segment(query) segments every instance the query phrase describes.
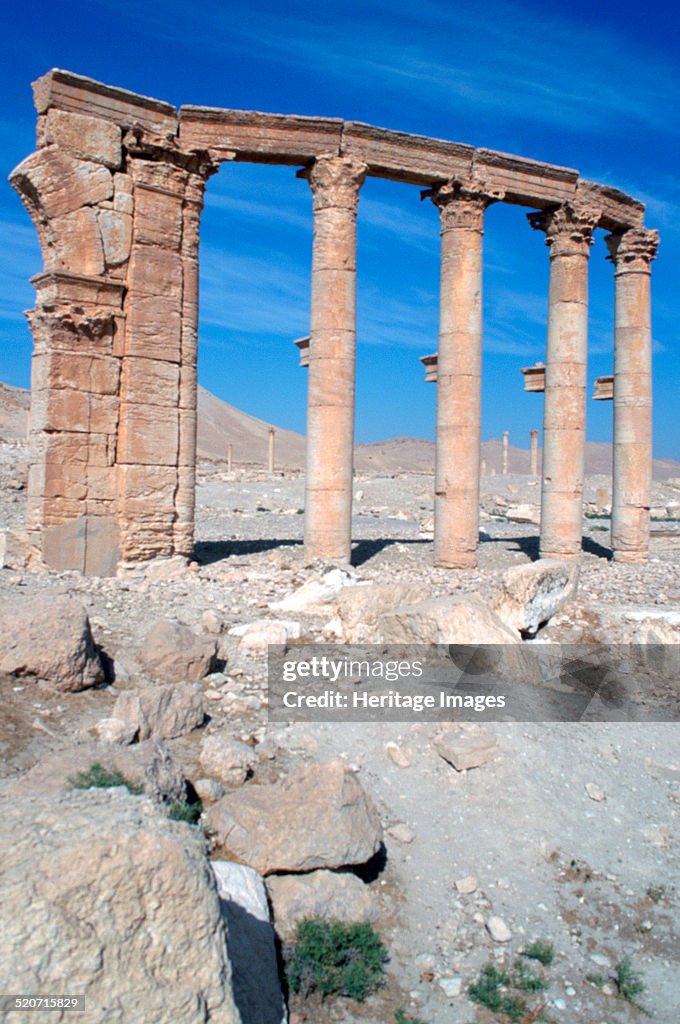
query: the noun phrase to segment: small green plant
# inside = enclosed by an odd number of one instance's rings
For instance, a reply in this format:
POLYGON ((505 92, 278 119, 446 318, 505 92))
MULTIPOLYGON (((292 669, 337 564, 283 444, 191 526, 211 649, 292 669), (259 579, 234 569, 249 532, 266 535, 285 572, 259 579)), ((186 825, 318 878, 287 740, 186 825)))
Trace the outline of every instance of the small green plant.
POLYGON ((533 942, 523 951, 521 955, 530 959, 536 960, 545 966, 549 966, 554 961, 554 948, 552 943, 538 940, 533 942))
POLYGON ((635 1004, 635 999, 645 991, 645 986, 640 977, 634 970, 631 961, 629 957, 624 957, 617 966, 615 980, 619 996, 623 999, 631 1003, 635 1004))
POLYGON ((68 781, 73 789, 79 789, 125 787, 133 795, 141 795, 144 791, 143 785, 129 781, 117 770, 110 771, 102 766, 99 762, 95 762, 86 770, 78 772, 74 777, 69 777, 68 781))
POLYGON ((362 1001, 383 983, 384 965, 388 958, 387 950, 379 935, 371 925, 365 922, 348 924, 330 919, 306 918, 298 924, 292 949, 287 958, 286 977, 291 990, 305 997, 316 991, 324 998, 331 995, 343 996, 362 1001))
POLYGON ((515 963, 512 981, 514 987, 522 991, 529 992, 537 992, 544 991, 548 986, 547 980, 536 972, 531 966, 518 959, 515 963))
POLYGON ((426 1022, 421 1019, 410 1016, 403 1008, 398 1008, 395 1014, 395 1024, 426 1024, 426 1022))
POLYGON ((585 979, 591 984, 601 989, 606 983, 606 979, 600 975, 596 974, 588 974, 585 979))
POLYGON ((493 1012, 505 1014, 513 1022, 519 1022, 526 1011, 526 1004, 523 999, 501 991, 512 985, 512 979, 507 972, 498 970, 493 963, 487 963, 482 969, 478 979, 469 986, 468 993, 473 1001, 487 1008, 493 1012))
POLYGON ((186 800, 179 800, 169 804, 167 810, 168 817, 172 820, 185 822, 192 825, 198 824, 202 811, 202 805, 200 801, 196 801, 191 803, 186 800))
POLYGON ((664 901, 667 895, 667 889, 665 885, 661 884, 652 884, 647 887, 646 893, 647 897, 657 904, 664 901))

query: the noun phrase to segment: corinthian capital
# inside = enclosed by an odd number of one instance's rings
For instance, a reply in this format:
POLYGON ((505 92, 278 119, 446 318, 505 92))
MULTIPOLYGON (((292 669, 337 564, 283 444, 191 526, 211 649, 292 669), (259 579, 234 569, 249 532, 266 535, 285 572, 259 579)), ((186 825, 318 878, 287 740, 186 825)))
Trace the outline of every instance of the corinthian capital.
POLYGON ((592 235, 601 215, 601 211, 594 206, 576 205, 568 201, 557 208, 526 214, 531 228, 546 232, 546 245, 550 247, 551 258, 557 255, 588 255, 593 239, 592 235))
POLYGON ((317 157, 312 165, 298 174, 307 179, 314 195, 314 209, 323 209, 331 207, 340 207, 353 210, 355 214, 358 207, 359 190, 365 179, 367 167, 364 163, 350 158, 334 155, 322 155, 317 157))
POLYGON ((483 227, 483 215, 488 206, 503 199, 505 194, 503 191, 489 187, 483 179, 472 176, 464 178, 455 178, 423 194, 428 195, 440 211, 442 230, 455 227, 481 231, 483 227))
POLYGON ((608 235, 605 240, 609 253, 608 259, 615 264, 616 272, 637 271, 649 272, 651 261, 655 258, 659 243, 659 235, 656 229, 632 228, 624 232, 608 235))

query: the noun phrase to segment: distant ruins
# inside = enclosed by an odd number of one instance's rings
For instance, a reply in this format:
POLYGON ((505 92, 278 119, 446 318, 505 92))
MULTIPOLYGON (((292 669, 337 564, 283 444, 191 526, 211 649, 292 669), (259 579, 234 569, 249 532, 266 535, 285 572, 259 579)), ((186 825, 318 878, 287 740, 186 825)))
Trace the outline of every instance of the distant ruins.
POLYGON ((648 556, 651 455, 650 264, 657 251, 658 234, 644 227, 644 205, 609 187, 581 180, 577 171, 473 147, 333 119, 276 115, 190 106, 180 108, 55 69, 33 84, 38 117, 38 148, 10 176, 38 230, 45 269, 34 278, 36 306, 28 315, 34 338, 31 419, 32 462, 26 523, 48 566, 97 574, 114 573, 118 562, 192 552, 194 534, 199 228, 205 182, 224 160, 297 165, 313 191, 314 227, 308 402, 305 539, 309 557, 350 560, 355 372, 356 220, 360 187, 368 174, 426 188, 441 217, 441 291, 437 381, 437 433, 434 556, 439 567, 475 565, 479 518, 482 242, 484 211, 498 201, 538 209, 528 215, 531 227, 545 233, 551 264, 544 404, 541 555, 574 558, 581 550, 585 431, 588 255, 595 228, 604 228, 615 271, 614 466, 612 541, 616 559, 639 562, 648 556))

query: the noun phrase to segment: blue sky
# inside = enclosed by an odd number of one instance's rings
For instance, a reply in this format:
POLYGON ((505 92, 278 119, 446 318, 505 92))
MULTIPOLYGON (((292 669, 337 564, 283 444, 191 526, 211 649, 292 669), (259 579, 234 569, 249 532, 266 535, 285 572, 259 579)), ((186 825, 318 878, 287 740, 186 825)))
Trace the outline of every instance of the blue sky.
MULTIPOLYGON (((3 4, 0 137, 4 176, 34 148, 35 115, 29 83, 53 65, 172 102, 341 117, 515 153, 577 168, 585 177, 617 186, 648 203, 647 223, 662 233, 661 249, 653 268, 656 455, 680 458, 677 269, 680 260, 679 173, 680 101, 679 18, 672 5, 653 2, 469 3, 394 0, 390 3, 225 3, 126 0, 49 3, 37 0, 23 6, 3 4)), ((304 431, 306 372, 298 368, 292 339, 308 331, 312 217, 310 189, 290 168, 225 164, 208 185, 202 230, 199 382, 231 403, 282 426, 304 431)), ((364 441, 403 435, 433 437, 435 388, 424 384, 419 356, 437 349, 439 246, 437 210, 412 187, 369 179, 361 192, 358 235, 358 334, 357 439, 364 441)), ((549 261, 542 234, 530 230, 522 208, 497 204, 487 212, 485 241, 483 437, 490 439, 509 429, 512 443, 528 446, 528 429, 542 424, 542 398, 523 393, 519 368, 544 357, 549 261)), ((2 179, 0 191, 0 380, 27 386, 32 342, 21 311, 34 303, 28 278, 42 266, 33 227, 11 187, 2 179)), ((590 378, 612 371, 613 278, 600 231, 590 260, 590 378)), ((588 402, 588 436, 593 440, 611 439, 611 403, 588 402)))

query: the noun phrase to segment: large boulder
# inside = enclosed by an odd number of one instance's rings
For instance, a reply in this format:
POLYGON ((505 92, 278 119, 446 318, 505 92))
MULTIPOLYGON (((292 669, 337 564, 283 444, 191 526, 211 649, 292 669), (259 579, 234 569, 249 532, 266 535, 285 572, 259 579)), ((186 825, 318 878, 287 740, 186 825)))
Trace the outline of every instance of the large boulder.
POLYGON ((244 783, 251 772, 258 759, 258 755, 253 748, 246 744, 221 733, 214 733, 204 737, 201 745, 200 756, 200 766, 207 776, 218 780, 228 786, 235 787, 244 783))
POLYGON ((510 568, 503 574, 500 592, 493 609, 506 625, 530 637, 559 610, 576 595, 579 575, 579 562, 554 559, 541 559, 536 562, 510 568))
POLYGON ((130 747, 101 743, 88 743, 46 755, 29 770, 11 783, 9 793, 17 797, 72 790, 71 780, 81 772, 86 772, 95 764, 100 764, 107 772, 118 772, 128 781, 144 787, 144 793, 158 803, 170 803, 183 800, 186 796, 186 781, 180 766, 164 743, 156 741, 147 741, 130 747))
MULTIPOLYGON (((44 795, 0 800, 0 883, 3 895, 3 938, 0 948, 0 979, 15 992, 83 994, 90 1024, 128 1024, 133 1021, 156 1024, 180 1021, 184 1024, 241 1024, 233 996, 231 969, 220 903, 201 835, 186 825, 169 821, 149 800, 115 789, 44 795)), ((68 1021, 68 1013, 54 1012, 50 1019, 68 1021)))
POLYGON ((309 580, 280 601, 271 603, 270 609, 290 613, 323 614, 336 599, 343 588, 356 585, 358 581, 353 572, 340 568, 334 568, 324 573, 320 579, 309 580))
POLYGON ((214 637, 201 636, 195 633, 188 627, 174 620, 159 620, 149 630, 138 656, 141 665, 151 678, 167 683, 188 682, 198 682, 211 672, 215 666, 217 643, 214 637))
POLYGON ((137 739, 142 740, 153 738, 169 739, 183 736, 202 724, 205 717, 202 689, 191 684, 167 684, 155 686, 147 686, 139 689, 122 691, 117 698, 113 710, 113 717, 137 725, 137 739))
POLYGON ((260 873, 307 871, 317 868, 333 868, 364 863, 380 850, 382 835, 380 820, 370 799, 364 791, 355 773, 349 770, 341 759, 337 759, 297 771, 281 782, 268 785, 250 785, 224 796, 207 810, 208 824, 218 843, 229 856, 252 867, 260 873))
POLYGON ((452 597, 432 598, 398 607, 381 615, 377 621, 378 642, 401 644, 512 645, 521 646, 521 639, 517 631, 510 629, 480 598, 466 595, 452 597))
POLYGON ((393 611, 400 606, 418 602, 422 596, 422 587, 413 585, 393 584, 362 584, 341 590, 337 598, 337 616, 340 621, 343 640, 347 643, 370 643, 377 640, 377 628, 380 617, 393 611))
POLYGON ((234 999, 241 1016, 242 1024, 285 1024, 286 1014, 279 976, 276 939, 271 920, 267 895, 262 878, 253 869, 232 862, 212 861, 211 865, 216 881, 228 937, 234 999))
POLYGON ((276 929, 282 940, 289 941, 293 937, 297 924, 305 918, 323 918, 339 920, 347 923, 376 920, 376 911, 369 886, 351 872, 316 871, 297 875, 272 875, 267 880, 267 888, 273 909, 276 929))
POLYGON ((28 597, 13 594, 0 602, 0 674, 31 678, 44 681, 60 691, 73 692, 85 689, 103 681, 104 675, 99 655, 94 643, 87 614, 83 606, 70 596, 49 594, 28 597))

